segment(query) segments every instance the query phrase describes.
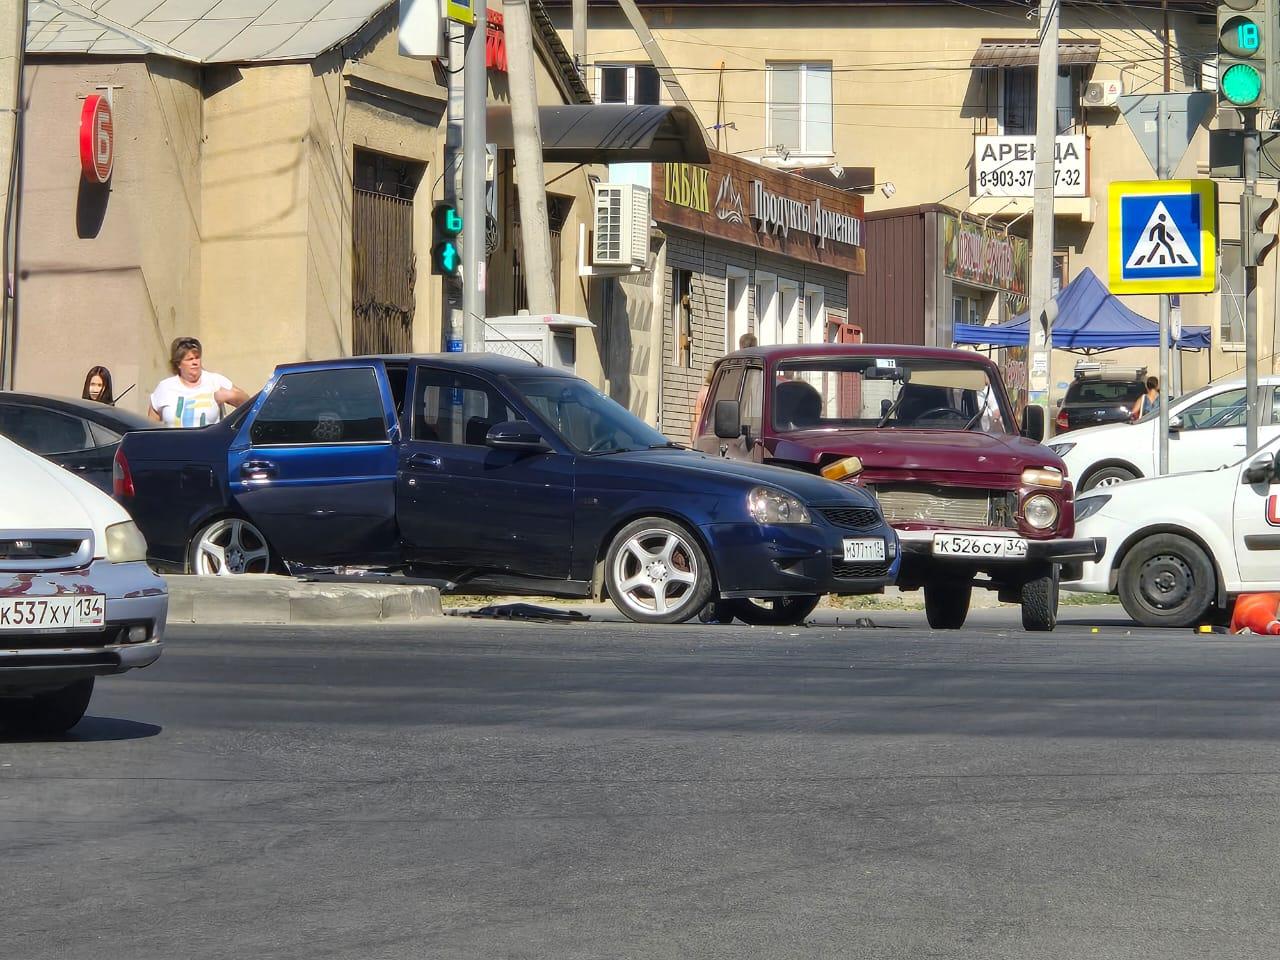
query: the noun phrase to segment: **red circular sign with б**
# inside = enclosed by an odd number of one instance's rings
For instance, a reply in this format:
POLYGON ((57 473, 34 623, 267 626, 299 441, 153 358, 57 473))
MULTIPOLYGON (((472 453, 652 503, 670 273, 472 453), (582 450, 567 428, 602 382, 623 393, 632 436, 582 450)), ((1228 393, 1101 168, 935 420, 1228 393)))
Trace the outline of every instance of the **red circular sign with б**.
POLYGON ((95 93, 85 98, 81 114, 79 134, 80 159, 85 178, 94 183, 106 183, 111 177, 114 158, 114 134, 112 109, 106 97, 95 93))

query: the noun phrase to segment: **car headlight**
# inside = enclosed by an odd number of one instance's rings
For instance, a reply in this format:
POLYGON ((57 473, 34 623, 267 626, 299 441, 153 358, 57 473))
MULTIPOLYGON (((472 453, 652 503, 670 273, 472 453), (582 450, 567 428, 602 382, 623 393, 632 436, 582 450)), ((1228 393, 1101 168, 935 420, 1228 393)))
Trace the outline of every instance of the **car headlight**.
POLYGON ((117 563, 145 561, 147 550, 146 540, 132 520, 114 524, 106 528, 106 556, 109 561, 117 563))
POLYGON ((1041 494, 1037 494, 1027 498, 1023 505, 1023 515, 1030 526, 1038 530, 1051 528, 1058 518, 1059 509, 1054 500, 1048 496, 1041 494))
POLYGON ((1110 495, 1097 495, 1080 499, 1075 502, 1075 518, 1077 522, 1084 520, 1100 511, 1112 498, 1110 495))
POLYGON ((1076 444, 1072 442, 1047 443, 1048 448, 1057 456, 1062 457, 1066 455, 1076 444))
POLYGON ((811 519, 807 509, 797 498, 774 489, 758 487, 751 491, 748 497, 748 512, 756 522, 763 524, 810 523, 811 519))
POLYGON ((1025 468, 1021 475, 1021 484, 1031 486, 1041 486, 1055 488, 1062 488, 1064 481, 1063 473, 1055 467, 1042 467, 1040 468, 1025 468))

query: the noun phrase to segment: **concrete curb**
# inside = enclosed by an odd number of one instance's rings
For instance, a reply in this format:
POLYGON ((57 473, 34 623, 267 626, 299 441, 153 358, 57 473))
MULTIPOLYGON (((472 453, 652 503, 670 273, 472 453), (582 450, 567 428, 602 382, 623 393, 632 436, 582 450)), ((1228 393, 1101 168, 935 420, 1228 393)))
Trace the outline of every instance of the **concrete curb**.
POLYGON ((247 574, 233 577, 166 576, 169 592, 169 623, 206 624, 274 624, 291 625, 337 623, 407 623, 443 616, 439 591, 431 586, 348 583, 314 583, 281 576, 247 574))

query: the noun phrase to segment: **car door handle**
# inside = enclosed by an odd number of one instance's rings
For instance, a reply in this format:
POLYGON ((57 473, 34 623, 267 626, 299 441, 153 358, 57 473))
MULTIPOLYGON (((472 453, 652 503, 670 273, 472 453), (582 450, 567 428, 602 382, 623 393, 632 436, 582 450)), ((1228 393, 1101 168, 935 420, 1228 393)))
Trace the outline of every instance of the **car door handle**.
POLYGON ((419 453, 409 456, 407 463, 408 467, 414 469, 424 469, 437 470, 441 468, 442 464, 441 458, 436 455, 419 453))
POLYGON ((247 480, 267 480, 276 478, 278 473, 276 465, 272 461, 262 460, 249 460, 242 464, 240 471, 241 477, 247 480))

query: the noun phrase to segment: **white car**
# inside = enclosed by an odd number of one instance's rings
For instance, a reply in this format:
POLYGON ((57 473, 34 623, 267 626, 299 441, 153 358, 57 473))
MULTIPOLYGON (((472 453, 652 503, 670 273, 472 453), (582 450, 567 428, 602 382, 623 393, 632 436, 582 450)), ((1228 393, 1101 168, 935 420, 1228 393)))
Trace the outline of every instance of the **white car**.
MULTIPOLYGON (((1239 460, 1245 453, 1245 384, 1242 378, 1219 381, 1176 399, 1170 404, 1169 431, 1169 474, 1211 469, 1239 460)), ((1110 424, 1062 434, 1046 445, 1063 458, 1077 494, 1139 478, 1157 476, 1159 413, 1154 410, 1136 423, 1110 424)), ((1259 377, 1259 446, 1280 435, 1280 376, 1259 377)))
POLYGON ((80 721, 90 701, 96 677, 147 666, 160 657, 168 605, 167 585, 145 563, 146 543, 122 506, 85 480, 0 437, 0 476, 4 477, 0 505, 0 726, 43 735, 62 733, 80 721))
POLYGON ((1061 584, 1065 590, 1118 594, 1130 617, 1149 626, 1188 626, 1204 621, 1214 610, 1227 611, 1233 598, 1242 593, 1280 591, 1280 441, 1278 437, 1253 456, 1217 469, 1139 480, 1092 491, 1076 499, 1076 537, 1104 537, 1106 544, 1101 561, 1084 563, 1081 579, 1061 584))

